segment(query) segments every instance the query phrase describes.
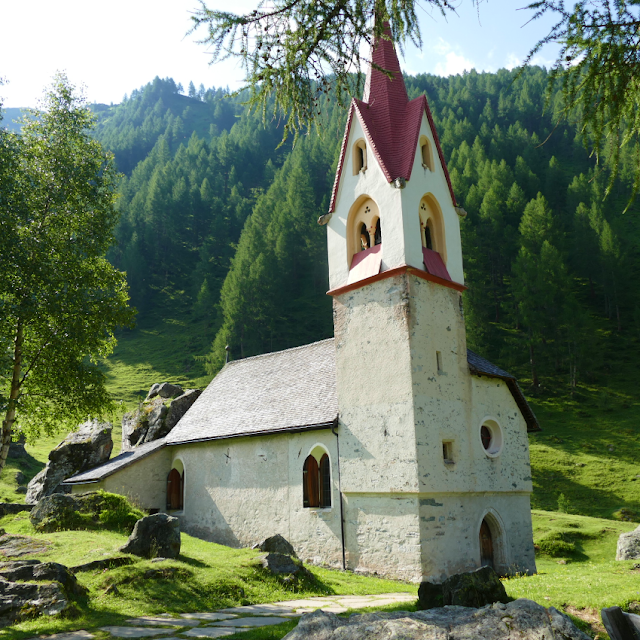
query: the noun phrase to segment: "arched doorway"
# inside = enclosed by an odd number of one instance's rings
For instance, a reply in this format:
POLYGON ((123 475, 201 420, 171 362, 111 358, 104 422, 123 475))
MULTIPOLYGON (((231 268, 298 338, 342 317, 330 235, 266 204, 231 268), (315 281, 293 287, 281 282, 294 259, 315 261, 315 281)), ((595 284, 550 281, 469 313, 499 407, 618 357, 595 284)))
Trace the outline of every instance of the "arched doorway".
POLYGON ((481 566, 490 566, 491 568, 495 568, 494 563, 494 553, 493 540, 490 528, 485 518, 483 520, 480 528, 479 537, 481 562, 481 566))

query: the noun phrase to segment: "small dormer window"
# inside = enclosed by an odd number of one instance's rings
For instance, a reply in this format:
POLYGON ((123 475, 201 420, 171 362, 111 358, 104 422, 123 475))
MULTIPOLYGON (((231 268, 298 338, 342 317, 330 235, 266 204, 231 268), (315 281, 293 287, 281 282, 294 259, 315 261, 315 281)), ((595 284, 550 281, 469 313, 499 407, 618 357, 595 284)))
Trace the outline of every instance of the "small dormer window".
POLYGON ((353 174, 355 175, 366 172, 367 167, 367 155, 366 144, 364 140, 360 139, 354 143, 353 152, 353 174))
POLYGON ((435 171, 434 170, 433 156, 431 148, 431 144, 426 136, 422 136, 420 140, 420 150, 422 162, 422 167, 431 171, 435 171))

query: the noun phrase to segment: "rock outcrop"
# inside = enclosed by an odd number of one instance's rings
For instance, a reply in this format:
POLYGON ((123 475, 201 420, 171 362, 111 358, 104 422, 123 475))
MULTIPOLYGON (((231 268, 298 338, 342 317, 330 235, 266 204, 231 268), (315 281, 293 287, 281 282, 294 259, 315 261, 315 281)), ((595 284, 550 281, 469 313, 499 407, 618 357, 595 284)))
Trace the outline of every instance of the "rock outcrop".
POLYGON ((188 389, 184 391, 181 386, 168 383, 153 384, 143 404, 133 412, 124 415, 122 422, 122 451, 129 451, 141 444, 151 442, 164 437, 169 433, 201 394, 201 390, 195 389, 188 389))
POLYGON ((71 611, 76 600, 86 597, 87 591, 78 582, 74 575, 63 565, 56 563, 42 563, 32 560, 0 563, 0 628, 24 619, 42 615, 55 615, 71 611), (35 582, 14 582, 18 580, 35 582), (38 584, 41 580, 46 584, 38 584))
POLYGON ((548 609, 530 600, 520 599, 508 604, 499 603, 478 609, 455 606, 416 612, 386 612, 352 615, 347 619, 319 610, 301 617, 297 627, 286 636, 284 640, 390 640, 398 638, 405 640, 421 640, 430 639, 447 640, 451 638, 475 640, 510 640, 514 638, 521 640, 590 640, 588 636, 575 627, 568 617, 552 607, 548 609))
POLYGON ((441 585, 428 582, 423 582, 418 590, 419 609, 430 609, 450 605, 477 608, 498 602, 505 603, 509 600, 504 587, 495 571, 491 567, 485 566, 473 571, 454 575, 445 580, 441 585))
POLYGON ((640 559, 640 526, 634 530, 620 535, 617 544, 616 560, 631 560, 640 559))
POLYGON ((111 434, 112 430, 112 424, 93 420, 81 424, 77 431, 70 433, 63 442, 50 452, 47 466, 29 482, 25 500, 28 504, 35 504, 45 496, 63 492, 62 484, 65 479, 98 466, 109 460, 113 446, 111 434))
POLYGON ((301 561, 285 554, 279 553, 268 553, 267 555, 261 558, 262 567, 275 575, 297 575, 307 572, 301 561))
POLYGON ((133 530, 126 544, 119 551, 147 558, 161 557, 166 558, 177 558, 180 552, 181 543, 179 522, 178 518, 161 513, 143 517, 136 522, 133 530))

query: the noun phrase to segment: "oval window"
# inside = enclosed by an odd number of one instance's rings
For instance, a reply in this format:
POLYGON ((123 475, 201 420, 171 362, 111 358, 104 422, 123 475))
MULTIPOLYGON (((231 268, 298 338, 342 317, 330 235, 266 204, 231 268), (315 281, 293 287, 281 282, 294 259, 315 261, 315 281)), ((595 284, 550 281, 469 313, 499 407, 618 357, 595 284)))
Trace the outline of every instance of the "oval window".
POLYGON ((502 430, 496 421, 492 420, 484 420, 480 429, 480 438, 485 454, 491 457, 497 456, 501 451, 503 443, 502 430))

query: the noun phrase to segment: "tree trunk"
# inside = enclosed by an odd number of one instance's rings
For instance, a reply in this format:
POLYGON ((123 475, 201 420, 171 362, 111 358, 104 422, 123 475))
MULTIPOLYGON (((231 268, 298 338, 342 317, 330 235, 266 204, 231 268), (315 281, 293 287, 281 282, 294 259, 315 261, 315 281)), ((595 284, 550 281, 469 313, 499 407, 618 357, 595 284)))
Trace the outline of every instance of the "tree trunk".
POLYGON ((20 391, 21 383, 20 379, 22 359, 23 329, 22 322, 18 321, 15 338, 11 385, 5 418, 2 425, 2 444, 0 450, 0 474, 1 474, 6 462, 12 437, 12 430, 15 419, 18 399, 20 391))
POLYGON ((535 362, 534 353, 533 343, 530 341, 529 347, 530 355, 530 359, 532 378, 532 383, 533 387, 537 389, 539 385, 536 366, 535 362))

